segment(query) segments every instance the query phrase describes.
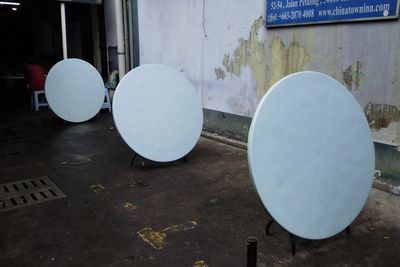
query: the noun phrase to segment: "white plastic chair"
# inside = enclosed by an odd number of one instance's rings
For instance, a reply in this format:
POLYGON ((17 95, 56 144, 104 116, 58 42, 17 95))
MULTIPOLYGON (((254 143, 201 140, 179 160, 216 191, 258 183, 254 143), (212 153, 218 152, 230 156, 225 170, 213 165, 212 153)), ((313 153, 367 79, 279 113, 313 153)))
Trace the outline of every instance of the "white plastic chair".
POLYGON ((108 89, 106 87, 105 89, 105 97, 103 105, 102 105, 101 109, 108 109, 110 113, 111 111, 111 103, 108 89))
POLYGON ((38 111, 40 107, 48 107, 48 104, 45 97, 45 93, 44 90, 40 90, 42 91, 33 91, 33 103, 35 111, 38 111), (42 101, 40 101, 40 95, 43 95, 43 97, 42 101))

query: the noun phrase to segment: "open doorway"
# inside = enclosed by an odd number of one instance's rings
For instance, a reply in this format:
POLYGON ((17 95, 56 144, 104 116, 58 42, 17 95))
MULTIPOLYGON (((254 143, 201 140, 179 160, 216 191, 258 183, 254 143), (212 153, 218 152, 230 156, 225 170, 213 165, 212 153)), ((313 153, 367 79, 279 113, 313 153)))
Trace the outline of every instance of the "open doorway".
MULTIPOLYGON (((60 8, 60 2, 56 1, 42 0, 31 1, 23 0, 10 0, 12 4, 0 4, 0 91, 3 99, 8 99, 0 106, 2 111, 29 108, 30 91, 26 89, 29 82, 26 71, 26 65, 32 62, 42 67, 46 73, 54 64, 63 59, 60 8)), ((107 68, 104 16, 102 4, 77 3, 67 2, 65 6, 67 33, 68 57, 80 58, 95 66, 104 77, 108 75, 107 68)))

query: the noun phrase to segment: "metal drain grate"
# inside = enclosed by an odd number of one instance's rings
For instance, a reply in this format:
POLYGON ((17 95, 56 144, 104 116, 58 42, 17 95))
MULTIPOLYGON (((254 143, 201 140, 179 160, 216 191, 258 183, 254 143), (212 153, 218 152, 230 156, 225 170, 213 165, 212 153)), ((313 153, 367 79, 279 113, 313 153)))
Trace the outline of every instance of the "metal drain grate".
POLYGON ((56 199, 65 197, 65 194, 47 177, 43 176, 38 178, 33 179, 29 179, 11 182, 4 184, 0 184, 0 212, 6 211, 30 205, 32 205, 56 199))

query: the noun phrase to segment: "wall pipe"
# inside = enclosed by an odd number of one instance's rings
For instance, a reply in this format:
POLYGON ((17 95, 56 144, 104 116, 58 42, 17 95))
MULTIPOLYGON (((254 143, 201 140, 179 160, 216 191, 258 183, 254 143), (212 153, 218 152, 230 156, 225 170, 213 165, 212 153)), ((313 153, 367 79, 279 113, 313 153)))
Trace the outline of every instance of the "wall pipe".
POLYGON ((122 0, 115 0, 115 14, 116 20, 117 42, 117 46, 118 62, 119 80, 121 80, 125 74, 126 73, 125 64, 125 49, 123 19, 122 0))
POLYGON ((66 29, 66 24, 65 7, 65 3, 61 3, 60 5, 61 19, 61 23, 62 39, 63 57, 63 59, 67 59, 68 55, 67 50, 67 39, 66 34, 67 36, 66 29))

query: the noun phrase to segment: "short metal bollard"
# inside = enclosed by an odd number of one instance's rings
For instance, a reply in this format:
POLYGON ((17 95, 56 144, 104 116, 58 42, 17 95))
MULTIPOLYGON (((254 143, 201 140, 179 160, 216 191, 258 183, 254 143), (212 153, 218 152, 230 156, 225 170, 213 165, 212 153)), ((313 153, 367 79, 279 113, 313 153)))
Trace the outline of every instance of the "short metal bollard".
POLYGON ((248 237, 246 242, 247 244, 247 267, 256 267, 257 265, 257 239, 254 237, 248 237))

